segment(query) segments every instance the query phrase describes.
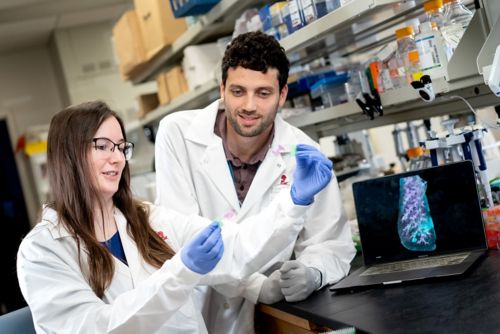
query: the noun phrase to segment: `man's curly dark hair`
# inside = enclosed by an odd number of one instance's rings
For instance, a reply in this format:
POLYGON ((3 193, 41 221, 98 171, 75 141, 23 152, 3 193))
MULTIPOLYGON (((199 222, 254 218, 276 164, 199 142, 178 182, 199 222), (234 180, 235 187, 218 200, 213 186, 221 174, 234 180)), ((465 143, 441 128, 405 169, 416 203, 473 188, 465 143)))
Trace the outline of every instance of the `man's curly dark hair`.
POLYGON ((280 91, 286 85, 288 78, 290 64, 284 50, 279 43, 274 37, 258 31, 245 33, 238 36, 230 43, 226 49, 222 62, 222 82, 225 86, 229 67, 234 69, 239 66, 248 69, 266 73, 269 68, 274 68, 278 70, 278 78, 280 91))

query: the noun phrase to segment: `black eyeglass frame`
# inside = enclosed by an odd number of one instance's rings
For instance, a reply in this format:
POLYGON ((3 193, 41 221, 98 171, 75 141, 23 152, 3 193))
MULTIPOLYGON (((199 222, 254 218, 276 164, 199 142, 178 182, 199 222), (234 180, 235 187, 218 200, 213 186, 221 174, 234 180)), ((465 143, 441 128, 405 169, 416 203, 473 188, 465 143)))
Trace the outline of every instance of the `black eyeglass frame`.
POLYGON ((98 138, 93 138, 92 141, 95 150, 98 150, 97 140, 105 140, 112 144, 113 146, 114 147, 110 148, 110 152, 114 152, 117 147, 122 154, 123 152, 126 161, 130 160, 133 154, 134 147, 134 143, 130 142, 126 142, 126 141, 118 143, 114 143, 113 141, 108 138, 104 137, 96 137, 98 138), (123 146, 123 149, 120 149, 120 146, 123 146))

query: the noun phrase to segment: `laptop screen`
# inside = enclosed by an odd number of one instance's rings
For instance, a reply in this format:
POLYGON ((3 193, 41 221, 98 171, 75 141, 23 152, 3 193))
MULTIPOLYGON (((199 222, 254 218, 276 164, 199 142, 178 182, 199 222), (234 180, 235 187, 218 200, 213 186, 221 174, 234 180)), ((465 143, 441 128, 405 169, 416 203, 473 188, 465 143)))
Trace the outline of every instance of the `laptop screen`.
POLYGON ((486 242, 473 167, 470 161, 456 163, 388 176, 353 183, 353 192, 365 265, 403 260, 475 249, 486 249, 486 242))

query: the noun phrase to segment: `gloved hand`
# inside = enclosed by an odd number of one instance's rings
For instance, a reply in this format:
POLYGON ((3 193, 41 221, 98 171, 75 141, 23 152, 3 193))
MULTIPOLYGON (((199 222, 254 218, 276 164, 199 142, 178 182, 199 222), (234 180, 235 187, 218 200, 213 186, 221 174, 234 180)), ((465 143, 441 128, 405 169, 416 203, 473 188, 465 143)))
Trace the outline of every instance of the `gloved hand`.
POLYGON ((296 168, 294 174, 294 180, 291 189, 291 196, 295 205, 310 205, 314 200, 314 196, 328 184, 332 176, 332 169, 333 163, 328 159, 317 149, 309 145, 299 144, 296 148, 296 168))
POLYGON ((281 290, 287 302, 290 302, 303 300, 309 296, 314 291, 320 287, 321 283, 321 273, 315 268, 308 267, 296 260, 291 260, 284 263, 280 270, 281 274, 281 278, 280 282, 281 290))
POLYGON ((284 296, 281 290, 280 282, 281 274, 279 270, 275 270, 263 283, 261 290, 259 294, 258 301, 265 304, 272 304, 277 302, 284 298, 284 296))
POLYGON ((200 274, 205 274, 209 272, 214 268, 221 258, 224 251, 224 247, 221 233, 221 229, 218 222, 214 221, 204 229, 187 244, 181 249, 181 258, 183 263, 191 270, 200 274))

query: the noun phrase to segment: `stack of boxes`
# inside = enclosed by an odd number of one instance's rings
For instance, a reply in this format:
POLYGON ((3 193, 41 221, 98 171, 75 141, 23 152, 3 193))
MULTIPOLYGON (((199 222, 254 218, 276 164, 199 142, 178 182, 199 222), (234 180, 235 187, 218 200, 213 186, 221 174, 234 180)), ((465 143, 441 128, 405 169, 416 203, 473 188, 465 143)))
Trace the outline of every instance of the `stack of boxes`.
MULTIPOLYGON (((121 76, 125 80, 130 80, 134 73, 140 72, 144 66, 164 49, 170 47, 175 40, 187 30, 187 25, 185 19, 176 19, 172 12, 169 0, 134 0, 135 9, 125 12, 113 28, 114 43, 121 76)), ((186 82, 181 68, 178 66, 165 73, 160 74, 157 79, 158 85, 158 94, 146 94, 138 97, 139 111, 139 117, 144 117, 148 112, 157 108, 159 104, 166 104, 172 99, 188 90, 186 82)))

